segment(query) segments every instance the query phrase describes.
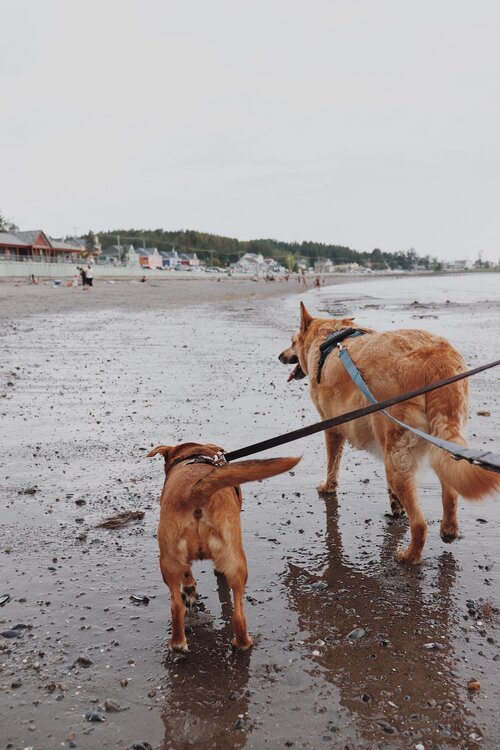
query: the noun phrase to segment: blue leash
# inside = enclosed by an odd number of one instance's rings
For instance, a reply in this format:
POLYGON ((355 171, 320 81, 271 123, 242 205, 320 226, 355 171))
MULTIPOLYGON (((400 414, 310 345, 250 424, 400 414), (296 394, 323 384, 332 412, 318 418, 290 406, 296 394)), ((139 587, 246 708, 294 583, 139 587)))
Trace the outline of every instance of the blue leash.
MULTIPOLYGON (((404 429, 409 431, 428 442, 448 452, 456 459, 465 459, 480 466, 482 459, 492 455, 488 452, 482 452, 469 448, 465 448, 454 443, 429 434, 418 429, 410 426, 389 414, 385 409, 379 410, 392 421, 404 429)), ((361 374, 345 348, 339 343, 339 357, 342 364, 354 383, 368 400, 373 404, 378 403, 365 382, 361 374)))

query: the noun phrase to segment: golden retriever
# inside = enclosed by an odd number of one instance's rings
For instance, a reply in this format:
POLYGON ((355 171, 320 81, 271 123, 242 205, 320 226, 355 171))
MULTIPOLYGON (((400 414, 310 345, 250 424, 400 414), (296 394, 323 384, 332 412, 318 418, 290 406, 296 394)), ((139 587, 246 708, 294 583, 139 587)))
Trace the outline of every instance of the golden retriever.
POLYGON ((252 644, 247 628, 243 606, 243 599, 247 578, 247 564, 242 542, 240 516, 242 504, 241 483, 264 479, 292 469, 301 458, 279 458, 244 461, 215 466, 209 462, 193 462, 198 456, 213 458, 223 449, 212 444, 185 443, 173 447, 160 445, 148 453, 148 457, 162 454, 165 462, 165 479, 162 493, 158 534, 161 574, 171 594, 172 633, 169 645, 170 651, 187 651, 185 628, 185 610, 193 606, 197 598, 196 583, 190 565, 195 560, 212 559, 217 571, 224 574, 233 593, 234 609, 232 620, 234 635, 233 646, 241 650, 247 650, 252 644))
MULTIPOLYGON (((427 453, 441 484, 443 512, 440 537, 447 543, 458 538, 457 503, 459 495, 469 499, 477 499, 500 489, 500 477, 464 460, 456 461, 447 453, 401 428, 380 412, 326 431, 327 478, 317 489, 322 492, 333 492, 337 489, 338 472, 344 443, 347 439, 353 447, 374 452, 383 457, 392 512, 397 515, 406 511, 410 523, 411 539, 408 548, 397 551, 399 560, 415 564, 420 563, 427 532, 427 521, 419 505, 415 477, 416 468, 427 453)), ((366 334, 343 342, 372 393, 380 401, 454 375, 466 369, 463 358, 446 339, 422 330, 398 330, 380 333, 362 326, 355 326, 366 334)), ((323 420, 367 405, 367 400, 354 384, 334 351, 326 358, 319 383, 316 378, 320 353, 319 347, 330 333, 352 326, 354 318, 336 319, 313 318, 301 302, 300 328, 292 338, 292 344, 278 356, 283 364, 296 364, 289 380, 309 376, 311 398, 323 420)), ((463 380, 390 408, 390 414, 412 426, 463 446, 466 442, 463 432, 468 413, 468 380, 463 380)))

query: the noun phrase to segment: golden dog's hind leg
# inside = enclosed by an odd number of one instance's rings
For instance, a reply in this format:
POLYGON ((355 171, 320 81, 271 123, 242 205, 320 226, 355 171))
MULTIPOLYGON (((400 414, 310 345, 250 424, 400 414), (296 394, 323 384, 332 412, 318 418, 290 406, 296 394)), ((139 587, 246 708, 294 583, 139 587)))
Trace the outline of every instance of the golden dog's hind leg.
POLYGON ((427 530, 427 521, 420 507, 411 469, 411 458, 407 456, 402 457, 400 453, 391 454, 386 452, 385 462, 388 485, 393 491, 409 517, 411 538, 407 549, 399 549, 397 553, 398 560, 414 564, 421 563, 422 553, 426 538, 427 530), (403 462, 410 466, 405 470, 402 466, 403 462))
POLYGON ((459 536, 459 529, 457 516, 458 494, 441 482, 442 488, 443 519, 441 520, 440 533, 442 540, 446 543, 454 542, 459 536))
POLYGON ((338 484, 338 476, 343 449, 345 441, 344 436, 334 429, 325 431, 325 438, 327 461, 327 475, 326 480, 318 485, 317 490, 322 493, 332 493, 336 491, 338 484))
POLYGON ((191 567, 184 572, 182 583, 182 588, 181 597, 187 610, 192 610, 198 598, 198 593, 196 587, 196 581, 192 573, 191 567))

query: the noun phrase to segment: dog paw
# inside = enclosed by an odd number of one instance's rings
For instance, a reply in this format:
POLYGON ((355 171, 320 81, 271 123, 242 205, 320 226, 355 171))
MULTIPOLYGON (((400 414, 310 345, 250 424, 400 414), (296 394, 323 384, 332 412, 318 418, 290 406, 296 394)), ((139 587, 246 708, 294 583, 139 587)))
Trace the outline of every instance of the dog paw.
POLYGON ((245 638, 241 639, 233 638, 231 643, 232 647, 238 650, 243 652, 249 650, 253 645, 253 641, 248 634, 245 638))
POLYGON ((394 501, 395 500, 391 501, 391 510, 393 517, 398 518, 405 516, 405 510, 398 500, 394 501))
POLYGON ((441 539, 445 543, 451 543, 458 539, 460 535, 458 527, 450 526, 442 526, 440 532, 441 539))
POLYGON ((317 489, 318 493, 323 494, 336 494, 338 486, 336 482, 331 482, 326 480, 318 485, 316 489, 317 489))
POLYGON ((182 600, 187 610, 194 610, 195 606, 198 599, 198 594, 195 586, 187 586, 183 588, 181 594, 182 600))
POLYGON ((405 515, 405 510, 403 506, 396 495, 389 490, 390 504, 392 515, 397 518, 405 515))
POLYGON ((411 547, 411 546, 405 549, 399 547, 396 553, 396 558, 399 562, 403 562, 407 564, 416 565, 420 564, 422 561, 422 556, 421 552, 415 552, 411 547))
POLYGON ((188 653, 188 645, 186 639, 183 641, 175 643, 171 640, 168 645, 169 652, 174 653, 188 653))

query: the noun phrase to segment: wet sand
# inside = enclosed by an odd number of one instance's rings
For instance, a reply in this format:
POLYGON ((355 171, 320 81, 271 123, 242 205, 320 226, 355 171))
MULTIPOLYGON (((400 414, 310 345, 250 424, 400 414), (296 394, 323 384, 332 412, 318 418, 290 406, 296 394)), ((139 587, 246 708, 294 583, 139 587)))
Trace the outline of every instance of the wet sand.
MULTIPOLYGON (((195 440, 218 442, 229 450, 317 420, 305 382, 286 385, 287 370, 276 359, 296 324, 298 299, 293 286, 197 281, 170 286, 117 282, 84 294, 79 290, 0 284, 0 409, 2 417, 0 503, 2 522, 0 593, 12 596, 0 610, 1 631, 24 624, 19 639, 0 638, 0 748, 148 748, 236 748, 497 748, 500 734, 500 583, 498 553, 500 506, 498 502, 460 503, 461 540, 445 546, 439 538, 440 503, 436 477, 427 471, 422 477, 422 504, 430 525, 423 566, 411 570, 395 562, 395 548, 408 538, 407 521, 390 519, 382 465, 369 455, 349 450, 344 457, 338 497, 324 501, 314 489, 324 475, 324 450, 320 435, 281 449, 281 453, 305 453, 295 472, 244 488, 244 544, 249 563, 246 614, 256 648, 244 655, 231 652, 230 601, 225 582, 214 575, 210 562, 195 564, 202 609, 190 622, 189 656, 171 658, 166 650, 170 621, 168 595, 159 573, 155 534, 162 477, 161 460, 145 460, 145 451, 155 444, 195 440), (97 530, 95 524, 118 509, 144 509, 144 521, 119 531, 97 530), (354 643, 345 636, 358 626, 366 633, 354 643), (84 718, 91 710, 107 719, 95 724, 84 718), (146 594, 149 604, 133 604, 131 594, 146 594), (482 683, 478 693, 466 689, 471 677, 482 683)), ((461 298, 415 306, 408 299, 374 297, 374 284, 363 284, 363 290, 345 285, 306 295, 312 311, 354 315, 373 327, 421 326, 448 336, 463 352, 469 366, 494 359, 499 303, 480 301, 472 308, 461 298)), ((471 383, 470 443, 496 450, 498 373, 488 372, 471 383)), ((415 280, 415 302, 421 281, 415 280)))

